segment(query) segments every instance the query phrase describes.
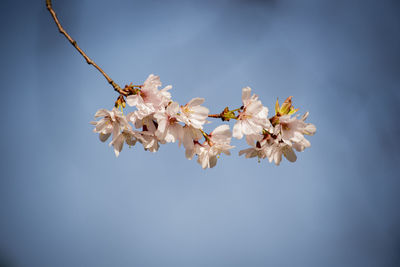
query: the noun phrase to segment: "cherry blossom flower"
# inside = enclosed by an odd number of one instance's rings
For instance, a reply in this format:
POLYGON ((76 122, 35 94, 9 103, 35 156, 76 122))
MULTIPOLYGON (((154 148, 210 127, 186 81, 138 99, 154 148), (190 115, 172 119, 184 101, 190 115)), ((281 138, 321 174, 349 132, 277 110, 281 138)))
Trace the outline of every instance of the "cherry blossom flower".
POLYGON ((128 122, 125 116, 118 109, 114 108, 110 111, 105 109, 101 109, 96 112, 95 117, 96 118, 104 117, 97 121, 93 121, 90 123, 96 127, 93 131, 99 133, 99 137, 102 142, 104 142, 108 139, 111 134, 113 135, 113 140, 116 138, 122 129, 130 129, 131 127, 128 122))
POLYGON ((155 113, 154 117, 157 121, 158 125, 155 134, 161 143, 170 142, 174 142, 182 139, 183 130, 183 126, 178 123, 177 117, 180 110, 179 104, 176 102, 171 102, 163 112, 159 112, 155 113))
POLYGON ((310 142, 304 137, 304 134, 308 135, 312 135, 316 132, 316 128, 313 124, 309 123, 305 123, 305 121, 308 116, 308 112, 300 119, 298 119, 298 116, 291 117, 290 115, 286 115, 279 117, 279 124, 276 126, 280 127, 282 141, 290 146, 293 146, 297 151, 302 151, 306 148, 311 146, 310 142))
POLYGON ((266 144, 266 140, 262 140, 263 136, 261 135, 254 134, 250 135, 246 135, 246 142, 252 147, 239 151, 239 156, 245 154, 245 157, 248 158, 258 157, 258 159, 263 159, 267 157, 266 144))
POLYGON ((185 155, 190 161, 196 153, 197 149, 198 149, 199 143, 198 141, 203 137, 203 135, 200 130, 195 128, 191 126, 185 125, 182 130, 182 137, 179 143, 179 146, 182 142, 185 149, 185 155))
POLYGON ((258 100, 258 96, 254 95, 251 96, 251 88, 247 87, 242 89, 242 95, 243 109, 239 113, 238 119, 233 128, 233 137, 240 139, 245 135, 260 134, 262 133, 263 129, 267 129, 271 127, 271 125, 268 119, 268 108, 263 106, 260 100, 258 100))
POLYGON ((136 120, 135 125, 138 128, 142 128, 142 139, 138 140, 143 144, 144 149, 149 151, 152 152, 156 152, 159 148, 159 141, 156 135, 155 134, 157 130, 158 125, 156 124, 155 119, 153 115, 151 115, 146 117, 141 120, 136 120))
POLYGON ((200 105, 204 102, 204 98, 194 98, 190 101, 184 106, 181 107, 181 110, 180 115, 178 118, 179 120, 187 125, 192 126, 198 129, 202 129, 202 125, 206 123, 209 112, 209 109, 200 105))
POLYGON ((230 155, 230 149, 235 147, 230 145, 230 143, 232 134, 230 130, 228 125, 221 125, 216 128, 208 135, 207 140, 204 144, 196 146, 196 154, 198 154, 198 162, 202 167, 203 169, 208 168, 212 168, 216 165, 217 161, 217 157, 222 153, 227 154, 225 155, 230 155))
POLYGON ((274 161, 276 165, 279 165, 282 159, 282 155, 283 155, 291 162, 295 162, 297 159, 297 157, 291 146, 288 145, 282 142, 276 142, 268 143, 268 141, 265 147, 266 153, 266 154, 270 163, 274 161))
POLYGON ((157 89, 162 85, 159 77, 152 74, 150 74, 137 94, 128 96, 126 102, 131 106, 136 106, 138 110, 136 112, 136 117, 141 119, 158 111, 164 108, 166 104, 170 101, 171 96, 169 92, 166 92, 172 88, 172 86, 168 86, 161 90, 157 89))
POLYGON ((208 144, 210 145, 210 153, 213 155, 218 155, 222 153, 227 154, 225 155, 230 155, 230 149, 234 148, 235 147, 230 145, 232 134, 229 128, 229 125, 221 125, 217 127, 208 135, 209 140, 208 144))
POLYGON ((143 128, 143 131, 147 131, 153 133, 154 135, 157 129, 157 123, 155 118, 154 115, 149 115, 141 119, 140 119, 137 117, 135 112, 128 114, 128 120, 132 122, 136 129, 143 128))
POLYGON ((141 142, 143 146, 146 151, 154 152, 158 151, 159 147, 159 143, 157 138, 155 135, 148 132, 143 132, 142 139, 139 139, 139 142, 141 142))
POLYGON ((259 160, 267 157, 270 163, 274 161, 276 165, 279 165, 282 159, 282 154, 291 162, 295 162, 297 158, 292 148, 278 139, 266 138, 262 135, 249 135, 245 137, 247 142, 251 147, 240 151, 239 156, 244 154, 246 158, 252 158, 257 156, 259 160))
POLYGON ((203 169, 215 167, 217 162, 217 157, 216 155, 212 155, 211 151, 211 147, 207 144, 203 144, 205 145, 197 146, 197 150, 196 153, 198 156, 197 162, 201 165, 203 169))
POLYGON ((159 148, 159 143, 157 142, 161 141, 157 138, 156 133, 158 125, 154 116, 155 115, 149 115, 141 119, 140 119, 135 115, 137 115, 136 111, 128 114, 128 119, 132 122, 136 129, 142 128, 142 131, 138 132, 141 136, 141 138, 137 138, 139 142, 143 145, 144 149, 152 152, 156 152, 159 148))
POLYGON ((124 129, 119 134, 109 145, 114 147, 114 151, 116 156, 118 157, 120 152, 122 151, 123 145, 125 143, 130 147, 135 145, 138 140, 142 141, 143 143, 144 139, 141 133, 137 131, 135 131, 128 129, 124 129))

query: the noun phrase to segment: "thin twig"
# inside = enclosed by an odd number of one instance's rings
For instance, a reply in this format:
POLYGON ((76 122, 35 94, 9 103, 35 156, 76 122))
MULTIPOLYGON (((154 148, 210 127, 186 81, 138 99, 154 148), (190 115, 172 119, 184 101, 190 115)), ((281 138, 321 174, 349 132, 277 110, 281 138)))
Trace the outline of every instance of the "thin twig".
POLYGON ((84 58, 89 65, 92 65, 105 77, 109 84, 111 84, 115 91, 117 91, 119 94, 127 96, 128 94, 126 91, 122 90, 120 86, 113 81, 93 60, 88 57, 82 49, 78 46, 76 41, 67 33, 61 25, 54 10, 53 9, 51 0, 46 0, 46 6, 48 10, 52 16, 58 28, 60 33, 64 35, 68 40, 75 48, 84 58))
POLYGON ((220 114, 209 114, 208 117, 216 118, 220 118, 223 116, 220 114))

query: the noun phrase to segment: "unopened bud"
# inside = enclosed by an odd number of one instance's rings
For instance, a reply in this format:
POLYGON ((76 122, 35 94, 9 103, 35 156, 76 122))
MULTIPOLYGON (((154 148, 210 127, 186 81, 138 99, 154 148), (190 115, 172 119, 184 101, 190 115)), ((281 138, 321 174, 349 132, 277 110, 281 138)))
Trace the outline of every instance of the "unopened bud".
POLYGON ((288 114, 290 115, 295 113, 299 110, 297 109, 295 109, 292 105, 292 96, 289 96, 280 107, 277 99, 275 106, 275 111, 277 116, 288 115, 288 114))
POLYGON ((115 102, 115 107, 118 108, 121 106, 123 107, 121 108, 125 108, 126 106, 124 97, 121 95, 120 95, 115 102))
POLYGON ((288 114, 292 105, 292 100, 291 102, 292 96, 289 96, 284 102, 281 107, 279 111, 279 112, 281 115, 285 115, 288 114))
POLYGON ((278 114, 280 109, 279 101, 277 97, 277 100, 275 106, 275 113, 278 114))
POLYGON ((235 112, 228 109, 230 108, 226 107, 220 115, 223 121, 229 121, 231 119, 235 119, 236 117, 235 113, 233 113, 235 112))

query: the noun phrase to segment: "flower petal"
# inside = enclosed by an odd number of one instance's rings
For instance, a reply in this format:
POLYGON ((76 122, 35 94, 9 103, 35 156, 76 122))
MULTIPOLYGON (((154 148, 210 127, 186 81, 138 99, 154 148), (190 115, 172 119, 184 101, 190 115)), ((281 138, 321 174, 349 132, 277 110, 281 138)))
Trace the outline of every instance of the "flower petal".
POLYGON ((233 132, 232 136, 235 138, 240 139, 242 139, 243 135, 242 130, 242 126, 241 121, 237 121, 234 126, 233 128, 233 132))
POLYGON ((246 101, 250 99, 251 93, 251 88, 249 87, 244 87, 246 88, 242 88, 242 100, 245 105, 245 103, 246 101))
POLYGON ((187 106, 192 107, 201 105, 205 100, 204 98, 194 98, 188 102, 187 105, 187 106))
POLYGON ((297 157, 295 153, 291 147, 286 146, 283 150, 284 156, 291 162, 295 162, 297 159, 297 157))
POLYGON ((99 137, 100 141, 103 142, 104 142, 110 137, 111 133, 107 133, 105 134, 100 132, 99 137))

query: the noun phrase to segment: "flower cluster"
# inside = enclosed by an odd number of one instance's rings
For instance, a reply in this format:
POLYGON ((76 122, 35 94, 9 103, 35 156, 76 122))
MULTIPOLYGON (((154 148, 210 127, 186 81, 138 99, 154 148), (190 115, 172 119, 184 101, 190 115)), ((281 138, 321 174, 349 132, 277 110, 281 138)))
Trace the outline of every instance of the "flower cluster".
POLYGON ((203 106, 204 98, 194 98, 184 105, 180 105, 171 99, 170 86, 160 89, 161 85, 159 77, 151 74, 142 85, 137 86, 131 85, 125 87, 122 93, 118 98, 112 111, 101 109, 94 116, 100 120, 91 122, 95 127, 94 132, 99 133, 100 140, 104 142, 111 136, 110 146, 113 146, 116 156, 121 152, 125 143, 129 146, 133 146, 138 142, 142 144, 145 150, 156 152, 161 144, 177 142, 185 148, 185 156, 190 159, 197 155, 197 161, 204 169, 214 167, 220 154, 230 155, 230 150, 235 147, 230 144, 232 136, 238 139, 245 137, 247 142, 251 147, 239 152, 239 155, 245 154, 246 158, 256 157, 260 159, 267 158, 279 165, 283 154, 291 163, 297 159, 293 149, 301 151, 310 146, 309 141, 305 139, 304 135, 313 135, 316 130, 315 126, 305 122, 308 112, 301 118, 291 116, 297 111, 291 104, 291 96, 280 106, 277 100, 275 117, 268 118, 268 108, 264 107, 256 95, 251 95, 251 89, 247 87, 242 89, 242 100, 243 104, 239 109, 231 110, 227 107, 219 114, 209 114, 209 109, 203 106), (233 135, 228 124, 217 126, 211 133, 207 133, 203 130, 203 126, 209 117, 222 119, 222 121, 237 120, 233 128, 233 135), (125 116, 123 111, 127 104, 137 109, 125 116))
POLYGON ((250 90, 244 87, 242 96, 243 104, 243 111, 239 114, 238 121, 235 125, 233 131, 233 137, 242 138, 243 134, 246 135, 246 142, 252 147, 240 151, 239 155, 245 154, 246 158, 258 157, 258 159, 268 158, 269 162, 274 161, 276 165, 279 165, 282 159, 282 154, 291 162, 295 162, 297 157, 293 149, 300 152, 311 145, 304 135, 312 135, 316 132, 316 128, 313 124, 304 122, 308 116, 308 112, 299 119, 298 116, 291 116, 299 110, 293 108, 291 101, 291 97, 287 98, 281 107, 277 99, 275 109, 276 115, 266 121, 265 120, 264 114, 268 115, 268 109, 264 107, 254 94, 250 99, 250 90))

